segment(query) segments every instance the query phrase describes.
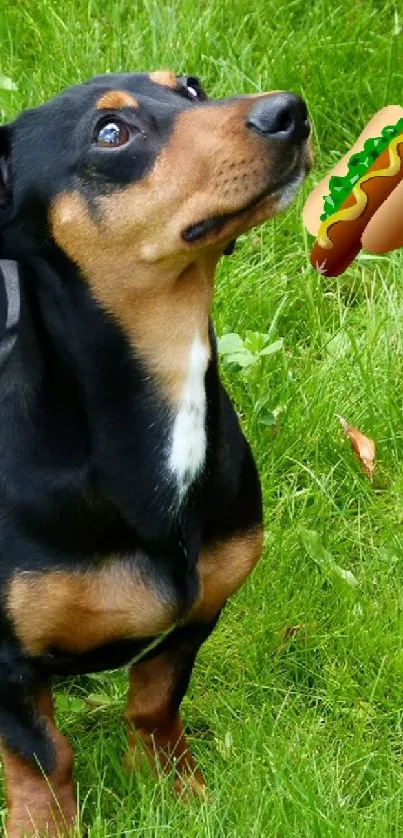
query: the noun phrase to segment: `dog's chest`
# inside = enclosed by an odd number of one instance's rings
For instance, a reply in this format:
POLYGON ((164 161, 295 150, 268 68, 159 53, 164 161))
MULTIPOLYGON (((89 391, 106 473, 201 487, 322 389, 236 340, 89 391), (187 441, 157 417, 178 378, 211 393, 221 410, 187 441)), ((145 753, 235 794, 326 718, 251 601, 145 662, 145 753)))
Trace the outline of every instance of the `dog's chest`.
POLYGON ((177 411, 174 417, 170 442, 169 459, 169 468, 177 484, 180 500, 204 465, 206 446, 206 407, 205 376, 208 363, 208 351, 197 334, 193 341, 189 355, 187 375, 181 390, 177 411))

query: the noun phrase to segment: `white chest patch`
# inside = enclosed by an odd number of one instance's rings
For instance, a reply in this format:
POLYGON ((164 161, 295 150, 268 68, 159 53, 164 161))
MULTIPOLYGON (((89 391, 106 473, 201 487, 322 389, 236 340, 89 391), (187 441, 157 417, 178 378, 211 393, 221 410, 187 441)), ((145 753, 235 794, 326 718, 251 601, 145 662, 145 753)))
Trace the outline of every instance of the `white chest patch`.
POLYGON ((204 464, 206 444, 206 432, 205 428, 206 412, 205 375, 208 363, 208 352, 197 334, 193 341, 189 357, 188 373, 181 393, 179 407, 173 426, 169 459, 169 468, 177 480, 180 499, 182 498, 204 464))

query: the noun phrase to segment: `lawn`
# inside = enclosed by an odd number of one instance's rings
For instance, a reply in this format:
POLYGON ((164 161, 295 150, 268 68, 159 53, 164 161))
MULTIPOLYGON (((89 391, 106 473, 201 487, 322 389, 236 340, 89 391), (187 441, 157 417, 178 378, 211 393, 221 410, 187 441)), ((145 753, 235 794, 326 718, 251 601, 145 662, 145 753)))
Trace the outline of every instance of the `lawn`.
POLYGON ((18 89, 0 94, 4 120, 56 93, 64 86, 101 72, 168 67, 200 76, 211 97, 287 87, 306 97, 313 123, 317 166, 302 194, 284 216, 241 239, 234 255, 223 260, 217 280, 214 312, 217 334, 259 332, 284 345, 245 372, 226 367, 224 377, 254 451, 262 477, 265 505, 265 557, 241 592, 229 603, 214 634, 201 651, 183 710, 193 750, 208 780, 211 801, 184 806, 170 796, 170 779, 156 785, 149 774, 126 776, 122 767, 124 733, 121 717, 125 696, 125 673, 87 677, 57 687, 58 722, 74 744, 82 819, 92 838, 172 836, 176 838, 288 838, 292 836, 403 836, 403 253, 378 258, 362 255, 338 281, 315 274, 308 262, 310 243, 300 220, 304 197, 313 183, 346 151, 370 116, 385 104, 403 103, 403 23, 398 4, 376 0, 290 0, 216 0, 199 6, 187 0, 170 3, 153 0, 3 0, 0 16, 0 71, 12 79, 18 89), (376 440, 378 463, 373 484, 361 473, 334 415, 340 413, 376 440))

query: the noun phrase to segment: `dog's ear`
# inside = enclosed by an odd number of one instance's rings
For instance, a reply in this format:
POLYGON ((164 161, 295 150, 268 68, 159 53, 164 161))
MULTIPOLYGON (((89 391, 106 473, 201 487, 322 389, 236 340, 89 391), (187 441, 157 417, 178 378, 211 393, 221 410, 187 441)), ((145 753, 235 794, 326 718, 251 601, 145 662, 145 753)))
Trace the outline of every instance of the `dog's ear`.
POLYGON ((0 224, 1 222, 2 212, 9 202, 11 193, 10 177, 11 135, 11 131, 10 126, 6 125, 0 127, 0 224))

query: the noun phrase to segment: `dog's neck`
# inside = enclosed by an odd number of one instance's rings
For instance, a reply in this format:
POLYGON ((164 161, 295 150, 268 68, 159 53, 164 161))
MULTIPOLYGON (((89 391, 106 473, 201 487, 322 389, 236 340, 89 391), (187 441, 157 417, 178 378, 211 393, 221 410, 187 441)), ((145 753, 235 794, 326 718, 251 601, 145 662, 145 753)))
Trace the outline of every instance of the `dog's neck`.
POLYGON ((162 282, 157 271, 154 285, 144 288, 138 287, 134 276, 119 277, 119 283, 104 283, 102 273, 95 273, 86 278, 94 297, 119 325, 136 356, 142 361, 166 399, 174 409, 181 397, 189 372, 190 357, 195 343, 203 347, 208 360, 210 353, 208 327, 213 288, 214 274, 217 258, 209 258, 190 264, 168 282, 162 282))
POLYGON ((215 268, 221 254, 216 252, 185 265, 174 265, 161 277, 161 267, 157 265, 146 271, 141 264, 116 265, 103 261, 91 270, 74 264, 58 250, 52 250, 50 256, 32 261, 35 277, 31 280, 44 304, 41 308, 49 330, 58 345, 65 343, 71 357, 78 355, 85 358, 89 349, 79 344, 88 340, 95 349, 96 337, 104 345, 107 332, 112 326, 118 331, 133 355, 144 367, 168 402, 175 406, 187 375, 189 357, 195 338, 199 339, 210 357, 209 328, 209 316, 213 293, 215 268), (89 336, 87 320, 98 324, 98 329, 89 336))

